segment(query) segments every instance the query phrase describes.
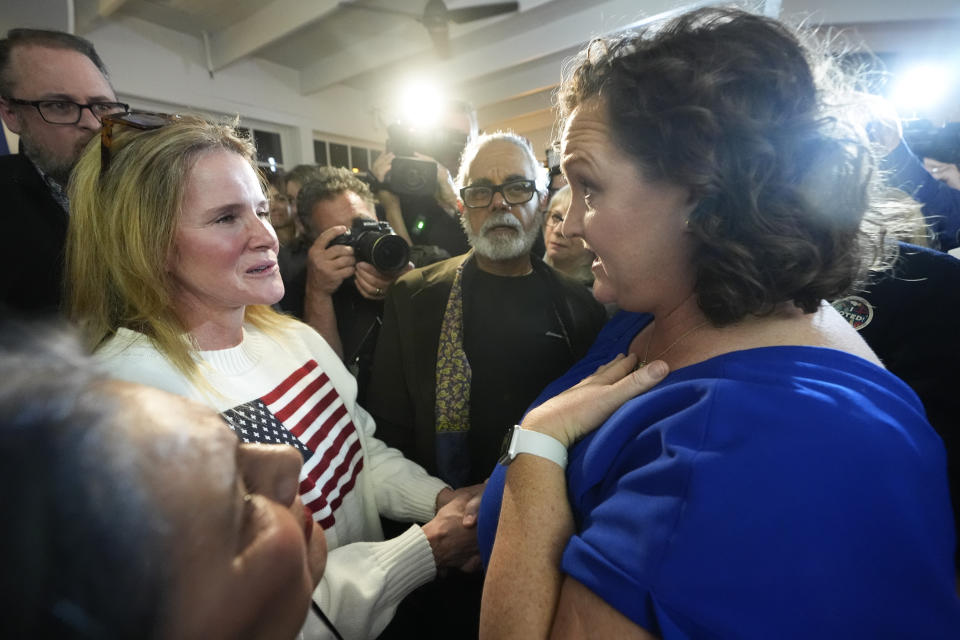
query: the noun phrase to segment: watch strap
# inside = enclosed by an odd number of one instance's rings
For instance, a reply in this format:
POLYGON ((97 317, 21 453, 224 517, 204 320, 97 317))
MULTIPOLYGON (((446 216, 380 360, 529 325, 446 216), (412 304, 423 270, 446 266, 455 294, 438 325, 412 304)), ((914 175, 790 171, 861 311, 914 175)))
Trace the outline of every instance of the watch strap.
POLYGON ((522 428, 518 425, 514 427, 507 450, 500 462, 505 465, 511 463, 519 454, 524 453, 535 455, 550 460, 565 469, 567 465, 567 449, 559 440, 543 433, 522 428))

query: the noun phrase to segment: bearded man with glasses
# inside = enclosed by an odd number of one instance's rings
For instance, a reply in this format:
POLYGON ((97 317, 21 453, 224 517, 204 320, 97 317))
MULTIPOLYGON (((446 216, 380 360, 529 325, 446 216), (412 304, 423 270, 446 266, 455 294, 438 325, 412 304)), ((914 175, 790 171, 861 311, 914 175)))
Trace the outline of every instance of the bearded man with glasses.
MULTIPOLYGON (((389 287, 367 395, 367 408, 377 419, 379 437, 456 488, 484 481, 497 462, 505 430, 518 422, 527 406, 546 385, 582 356, 605 321, 604 311, 585 287, 553 270, 530 252, 542 226, 542 201, 546 196, 546 175, 527 140, 511 133, 500 132, 473 138, 464 151, 458 178, 462 225, 472 248, 467 254, 407 272, 389 287)), ((477 637, 481 578, 452 574, 428 587, 431 616, 407 614, 414 602, 401 604, 396 621, 384 637, 477 637), (407 615, 415 618, 412 629, 398 629, 407 615), (422 628, 426 623, 439 627, 433 631, 422 628)))
POLYGON ((63 253, 70 205, 65 190, 72 170, 86 144, 100 130, 102 117, 127 111, 127 105, 118 102, 102 61, 89 41, 67 33, 29 29, 12 29, 0 43, 0 117, 9 129, 20 136, 19 154, 0 157, 0 190, 4 195, 2 218, 8 237, 18 239, 8 245, 4 271, 0 275, 0 304, 23 313, 49 313, 59 309, 62 287, 63 253))

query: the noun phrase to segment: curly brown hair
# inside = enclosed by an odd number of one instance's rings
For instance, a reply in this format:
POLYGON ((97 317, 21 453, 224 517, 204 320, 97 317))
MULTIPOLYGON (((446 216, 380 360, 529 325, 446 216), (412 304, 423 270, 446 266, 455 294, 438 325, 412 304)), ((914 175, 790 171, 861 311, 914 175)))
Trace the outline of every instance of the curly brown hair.
POLYGON ((694 255, 695 289, 702 312, 717 326, 733 323, 750 314, 765 314, 787 301, 809 313, 850 290, 883 253, 883 229, 866 218, 878 183, 866 135, 837 115, 829 115, 840 84, 832 83, 829 93, 817 84, 828 77, 819 72, 822 61, 787 27, 775 20, 732 9, 701 9, 644 32, 593 41, 579 55, 559 91, 560 109, 564 121, 583 102, 600 99, 612 131, 611 139, 634 160, 647 178, 686 187, 699 203, 688 219, 688 227, 700 242, 694 255))

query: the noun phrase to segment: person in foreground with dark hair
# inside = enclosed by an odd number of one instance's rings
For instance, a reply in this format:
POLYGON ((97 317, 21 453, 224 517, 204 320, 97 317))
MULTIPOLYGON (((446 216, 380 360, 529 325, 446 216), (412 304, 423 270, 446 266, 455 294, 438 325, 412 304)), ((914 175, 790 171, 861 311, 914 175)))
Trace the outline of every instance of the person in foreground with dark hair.
POLYGON ((301 458, 292 447, 242 444, 213 410, 165 392, 131 383, 111 381, 97 373, 72 338, 58 331, 30 331, 8 324, 0 328, 0 479, 8 489, 3 503, 9 516, 0 534, 4 570, 0 574, 0 636, 5 638, 116 639, 153 638, 294 638, 301 627, 326 561, 324 533, 305 512, 296 490, 301 458))
POLYGON ((611 320, 587 356, 543 393, 517 429, 488 484, 480 514, 481 552, 489 558, 481 617, 481 638, 663 638, 959 637, 960 615, 952 557, 954 545, 943 445, 926 420, 918 397, 885 369, 852 327, 826 301, 841 296, 876 257, 872 162, 866 135, 826 111, 835 95, 816 85, 818 59, 802 46, 793 32, 774 20, 730 9, 689 12, 649 33, 591 42, 562 86, 562 166, 574 193, 562 230, 596 252, 594 295, 625 310, 611 320))

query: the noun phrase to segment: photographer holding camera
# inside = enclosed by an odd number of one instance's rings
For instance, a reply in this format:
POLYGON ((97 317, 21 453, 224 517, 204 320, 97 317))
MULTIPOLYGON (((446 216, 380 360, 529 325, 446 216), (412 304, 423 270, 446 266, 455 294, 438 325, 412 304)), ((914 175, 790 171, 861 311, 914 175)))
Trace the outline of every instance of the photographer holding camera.
POLYGON ((435 257, 417 262, 418 267, 437 260, 464 253, 470 248, 459 222, 458 200, 451 173, 456 173, 464 147, 478 132, 476 112, 471 105, 462 101, 449 101, 435 128, 421 130, 398 124, 388 127, 387 150, 376 159, 370 170, 377 181, 377 197, 384 208, 386 219, 400 236, 413 245, 438 247, 441 251, 426 251, 417 253, 432 253, 435 257))
POLYGON ((939 181, 940 163, 925 165, 921 158, 932 157, 942 162, 955 162, 960 156, 960 129, 955 122, 939 129, 928 123, 910 123, 905 127, 894 108, 883 100, 874 99, 872 103, 872 122, 867 128, 872 140, 883 157, 880 167, 885 172, 888 185, 901 189, 923 206, 923 212, 932 235, 934 248, 947 252, 960 246, 960 192, 947 181, 939 181))
POLYGON ((324 337, 345 362, 358 381, 358 400, 362 402, 383 311, 383 300, 387 288, 400 275, 411 268, 407 243, 399 235, 394 235, 388 224, 377 221, 373 196, 366 184, 345 168, 321 167, 312 180, 303 185, 297 196, 297 213, 312 241, 307 247, 305 265, 300 271, 285 275, 286 292, 278 307, 302 319, 324 337))

